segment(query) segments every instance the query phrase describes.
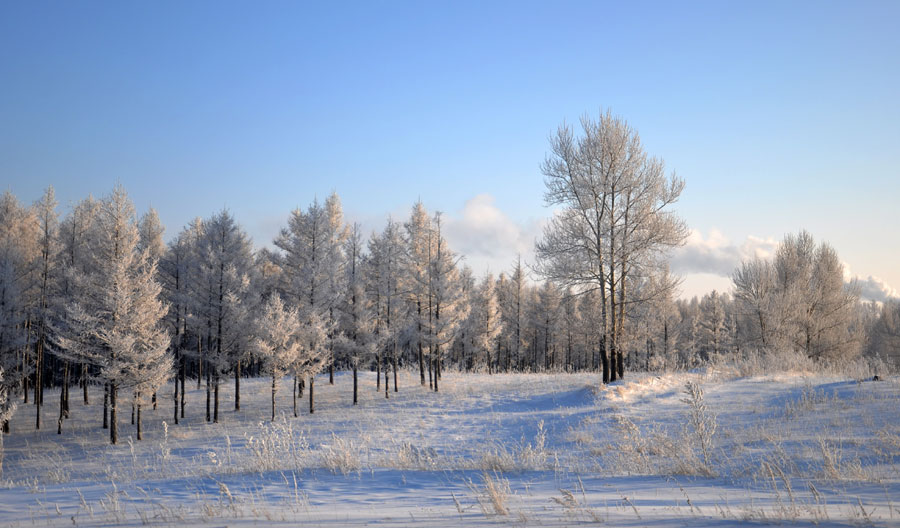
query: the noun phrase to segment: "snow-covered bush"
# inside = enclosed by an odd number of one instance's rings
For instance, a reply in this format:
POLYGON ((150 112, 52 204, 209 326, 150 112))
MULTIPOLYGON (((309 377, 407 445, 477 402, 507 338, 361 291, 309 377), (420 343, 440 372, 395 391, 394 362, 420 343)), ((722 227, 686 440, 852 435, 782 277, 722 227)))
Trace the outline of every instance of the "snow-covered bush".
POLYGON ((358 472, 361 468, 361 446, 350 439, 344 439, 332 433, 332 443, 323 446, 322 458, 323 465, 335 474, 339 472, 345 475, 352 472, 358 472))
POLYGON ((688 421, 693 432, 693 438, 695 445, 699 447, 707 472, 711 472, 712 462, 713 437, 717 428, 717 418, 707 407, 703 397, 703 392, 700 386, 692 381, 687 381, 684 391, 685 397, 681 400, 689 406, 688 421))
POLYGON ((262 472, 267 471, 289 469, 299 469, 304 467, 309 455, 309 444, 304 434, 299 431, 294 431, 291 420, 282 420, 267 423, 259 422, 257 434, 246 436, 246 445, 250 455, 247 459, 248 470, 262 472))

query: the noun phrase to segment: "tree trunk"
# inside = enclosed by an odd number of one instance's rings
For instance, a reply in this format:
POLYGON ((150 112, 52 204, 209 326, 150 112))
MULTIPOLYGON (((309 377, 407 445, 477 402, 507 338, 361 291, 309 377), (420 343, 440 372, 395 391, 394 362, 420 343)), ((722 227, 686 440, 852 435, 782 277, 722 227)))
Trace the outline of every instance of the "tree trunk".
POLYGON ((241 362, 239 359, 236 364, 235 371, 235 411, 240 411, 240 384, 241 366, 241 362))
POLYGON ((425 375, 424 356, 423 349, 421 343, 418 343, 418 358, 420 373, 420 382, 423 387, 425 384, 425 375))
POLYGON ((142 426, 141 413, 140 392, 137 396, 138 401, 136 405, 137 409, 136 435, 136 439, 141 442, 142 438, 142 426))
POLYGON ((379 392, 381 388, 381 372, 382 356, 380 353, 376 358, 376 392, 379 392))
POLYGON ((309 413, 312 414, 314 413, 314 376, 311 375, 309 379, 309 413))
POLYGON ((110 438, 111 444, 115 445, 118 439, 117 422, 117 416, 116 412, 117 406, 116 398, 117 394, 117 388, 115 384, 110 384, 109 389, 109 414, 110 418, 109 420, 110 438))
POLYGON ((206 421, 209 422, 211 421, 211 383, 210 370, 211 369, 207 368, 206 377, 206 421))
POLYGON ((617 354, 617 364, 618 376, 619 380, 624 379, 624 355, 620 350, 617 354))
POLYGON ((35 428, 39 431, 41 424, 41 414, 42 396, 41 392, 42 384, 42 355, 43 357, 40 340, 37 345, 36 358, 35 382, 34 389, 34 403, 36 411, 35 418, 35 428))
POLYGON ((358 381, 357 366, 354 362, 353 369, 353 405, 358 405, 358 381))
POLYGON ((604 384, 610 383, 610 368, 609 359, 606 347, 606 339, 605 335, 601 337, 599 345, 600 358, 602 370, 602 379, 604 384))
POLYGON ((177 370, 174 377, 173 407, 174 419, 174 424, 179 424, 179 373, 177 370))
POLYGON ((62 434, 62 424, 64 416, 64 399, 65 395, 64 390, 60 389, 60 406, 58 420, 58 425, 57 434, 60 435, 62 434))
POLYGON ((428 375, 429 389, 433 389, 434 384, 433 381, 433 349, 430 349, 429 357, 427 362, 428 366, 428 375))
POLYGON ((136 396, 134 393, 133 395, 132 405, 131 416, 131 425, 135 425, 135 406, 136 408, 135 401, 136 396))
POLYGON ((331 362, 329 365, 329 383, 334 386, 334 361, 333 352, 332 354, 331 362))
POLYGON ((69 391, 70 377, 69 360, 64 361, 63 376, 63 382, 61 390, 61 416, 65 419, 69 419, 69 391))
POLYGON ((214 407, 213 422, 218 424, 219 406, 219 376, 217 371, 215 376, 214 387, 214 407))
POLYGON ((104 384, 104 392, 103 415, 103 429, 107 429, 109 427, 108 422, 108 411, 109 405, 108 407, 109 397, 109 384, 104 384))
POLYGON ((385 365, 384 374, 384 388, 385 398, 389 400, 389 369, 387 365, 385 365))
MULTIPOLYGON (((293 389, 293 411, 294 417, 298 417, 297 403, 298 389, 298 384, 297 377, 295 374, 294 378, 293 389)), ((301 396, 302 398, 302 393, 301 396)))
POLYGON ((272 379, 271 396, 271 419, 274 423, 275 418, 276 398, 276 394, 277 384, 276 386, 277 379, 275 374, 273 373, 272 379))
POLYGON ((180 361, 181 395, 180 398, 180 415, 183 420, 185 413, 185 396, 186 388, 185 384, 186 380, 186 360, 183 354, 182 355, 180 361))
POLYGON ((83 405, 89 405, 88 386, 88 379, 87 364, 82 362, 82 375, 83 397, 83 405))
POLYGON ((392 358, 393 368, 394 393, 398 392, 398 358, 396 352, 396 342, 394 345, 395 349, 392 358))
POLYGON ((157 409, 157 393, 155 392, 154 391, 151 398, 152 402, 152 407, 154 411, 157 409))
POLYGON ((438 353, 438 357, 434 359, 434 393, 439 391, 438 381, 440 377, 440 362, 439 358, 440 354, 440 348, 438 348, 437 353, 438 353))

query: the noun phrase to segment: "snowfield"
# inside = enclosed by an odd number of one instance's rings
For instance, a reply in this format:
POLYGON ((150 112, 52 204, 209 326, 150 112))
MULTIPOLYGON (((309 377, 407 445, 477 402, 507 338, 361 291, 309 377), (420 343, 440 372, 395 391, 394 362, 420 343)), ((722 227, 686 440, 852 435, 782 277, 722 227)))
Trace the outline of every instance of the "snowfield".
POLYGON ((72 389, 72 415, 57 436, 58 392, 45 392, 44 430, 33 431, 33 406, 21 404, 6 440, 0 491, 0 524, 7 526, 276 525, 343 526, 475 526, 479 525, 568 526, 600 523, 611 526, 730 526, 735 524, 900 525, 900 378, 871 381, 793 374, 738 378, 726 373, 710 371, 658 375, 638 373, 601 389, 597 374, 444 374, 438 394, 419 386, 418 373, 401 372, 399 393, 376 392, 374 373, 362 374, 359 406, 353 406, 350 374, 337 374, 334 386, 321 376, 316 383, 316 413, 310 416, 305 398, 298 418, 292 417, 290 385, 284 380, 278 393, 279 420, 269 422, 270 379, 242 380, 242 410, 233 411, 232 386, 224 385, 219 424, 205 423, 205 391, 189 384, 186 417, 179 426, 172 423, 171 385, 161 392, 158 410, 144 410, 144 440, 136 443, 127 402, 120 410, 120 445, 111 446, 101 425, 102 391, 92 391, 90 406, 83 406, 72 389), (696 384, 693 401, 684 390, 689 382, 696 384))

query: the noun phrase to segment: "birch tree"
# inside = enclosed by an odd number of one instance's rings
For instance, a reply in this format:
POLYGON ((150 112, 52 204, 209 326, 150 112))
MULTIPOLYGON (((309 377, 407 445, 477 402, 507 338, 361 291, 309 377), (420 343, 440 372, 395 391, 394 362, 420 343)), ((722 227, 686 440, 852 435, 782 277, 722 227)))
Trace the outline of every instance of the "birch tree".
POLYGON ((604 383, 612 381, 624 374, 624 360, 618 348, 619 337, 625 330, 627 304, 647 301, 645 297, 633 297, 628 286, 663 266, 667 249, 682 243, 688 233, 684 223, 668 209, 679 198, 684 182, 673 175, 666 176, 663 162, 646 154, 636 131, 622 119, 607 112, 596 121, 587 117, 581 118, 581 134, 577 139, 572 128, 563 124, 550 139, 551 151, 542 166, 546 187, 545 204, 559 208, 545 228, 542 239, 536 244, 537 260, 536 269, 544 278, 572 288, 580 294, 598 290, 601 300, 601 312, 599 349, 604 383))

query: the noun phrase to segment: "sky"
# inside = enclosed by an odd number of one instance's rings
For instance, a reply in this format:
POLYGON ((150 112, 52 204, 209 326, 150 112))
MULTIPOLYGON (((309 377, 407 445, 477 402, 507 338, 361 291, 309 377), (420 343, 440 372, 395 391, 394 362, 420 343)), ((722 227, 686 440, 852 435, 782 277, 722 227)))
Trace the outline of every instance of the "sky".
POLYGON ((416 200, 445 215, 449 242, 478 273, 507 271, 520 253, 527 262, 550 211, 544 204, 540 165, 548 151, 548 138, 559 126, 608 109, 638 130, 646 150, 687 182, 676 210, 693 230, 687 244, 673 254, 672 270, 684 276, 683 297, 729 288, 731 273, 743 257, 770 255, 783 235, 804 229, 834 247, 869 299, 900 295, 900 167, 900 2, 387 2, 77 2, 5 1, 0 4, 0 185, 28 204, 53 184, 63 212, 86 195, 103 196, 121 181, 141 212, 154 206, 172 237, 193 218, 229 209, 261 248, 269 245, 291 211, 338 192, 348 221, 360 222, 367 231, 381 228, 388 217, 403 221, 416 200))

